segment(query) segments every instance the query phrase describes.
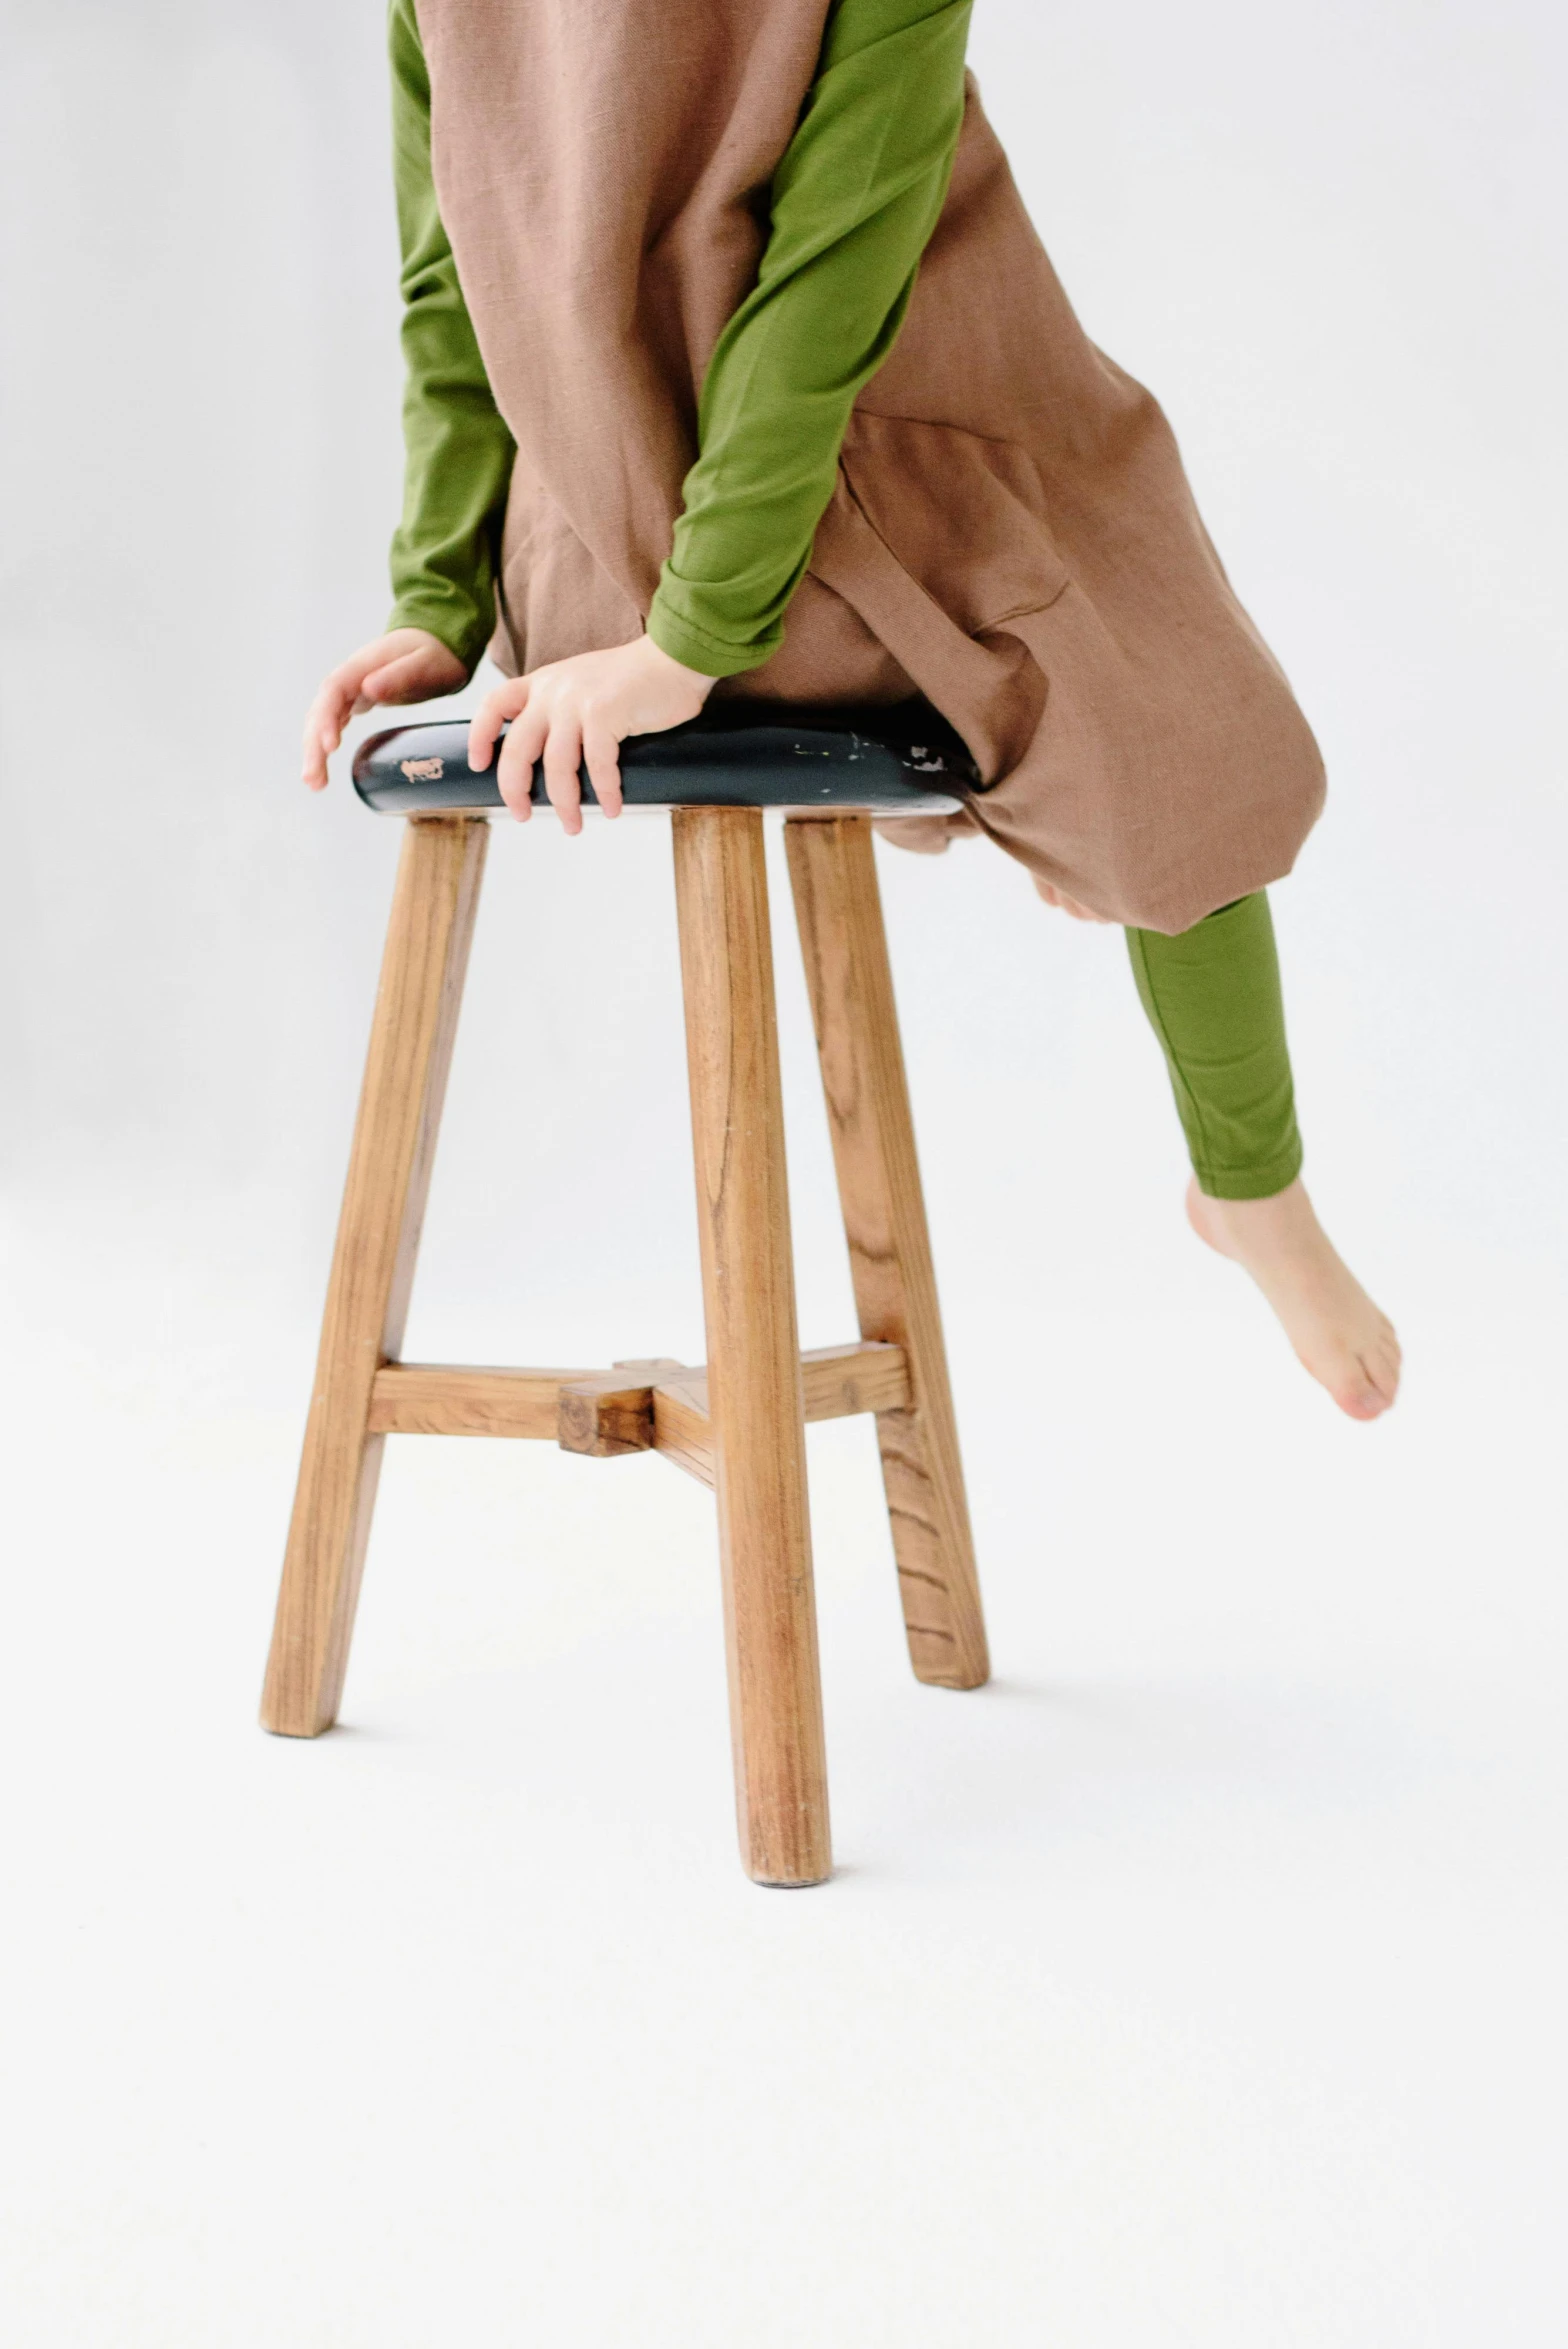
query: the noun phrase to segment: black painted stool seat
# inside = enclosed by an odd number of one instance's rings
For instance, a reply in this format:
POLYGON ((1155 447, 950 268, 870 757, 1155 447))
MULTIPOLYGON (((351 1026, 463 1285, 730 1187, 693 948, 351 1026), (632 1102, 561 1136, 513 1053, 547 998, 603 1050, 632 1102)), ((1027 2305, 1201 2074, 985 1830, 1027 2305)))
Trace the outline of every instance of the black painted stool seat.
MULTIPOLYGON (((927 704, 918 700, 885 707, 853 709, 732 701, 707 708, 691 723, 656 734, 628 737, 620 747, 623 795, 626 807, 726 806, 875 813, 884 816, 943 814, 960 807, 959 793, 979 785, 975 763, 955 730, 927 704)), ((352 779, 361 799, 376 812, 403 815, 501 807, 494 766, 476 774, 467 763, 467 722, 450 721, 397 728, 368 738, 356 752, 352 779)), ((536 766, 531 797, 547 805, 542 766, 536 766)), ((581 777, 584 804, 597 804, 586 768, 581 777)))

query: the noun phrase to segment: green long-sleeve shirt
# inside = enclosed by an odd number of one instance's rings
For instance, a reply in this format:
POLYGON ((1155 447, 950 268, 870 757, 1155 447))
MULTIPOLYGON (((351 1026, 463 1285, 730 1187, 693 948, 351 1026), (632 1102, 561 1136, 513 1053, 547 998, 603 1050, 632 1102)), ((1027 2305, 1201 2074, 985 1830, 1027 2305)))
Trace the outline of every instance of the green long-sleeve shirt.
MULTIPOLYGON (((755 668, 780 646, 786 609, 808 565, 815 528, 832 493, 841 442, 856 396, 890 352, 946 192, 963 113, 963 69, 971 0, 834 0, 816 80, 770 189, 770 228, 755 286, 723 331, 705 377, 698 411, 699 456, 687 476, 673 546, 647 619, 648 632, 670 656, 710 676, 755 668)), ((472 670, 493 628, 495 572, 515 445, 494 404, 436 201, 430 159, 430 86, 412 0, 390 0, 394 157, 404 305, 406 483, 403 517, 392 544, 393 626, 420 626, 439 638, 472 670)))

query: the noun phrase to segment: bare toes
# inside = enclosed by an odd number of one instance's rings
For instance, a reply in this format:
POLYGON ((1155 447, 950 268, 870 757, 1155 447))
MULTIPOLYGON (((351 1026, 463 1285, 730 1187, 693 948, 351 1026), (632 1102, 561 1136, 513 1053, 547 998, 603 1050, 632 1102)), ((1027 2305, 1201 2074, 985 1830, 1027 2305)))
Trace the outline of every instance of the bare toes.
POLYGON ((1361 1420, 1375 1418, 1392 1406, 1397 1385, 1397 1377, 1391 1375, 1375 1356, 1358 1356, 1357 1369, 1360 1375, 1350 1383, 1356 1401, 1343 1405, 1361 1420))

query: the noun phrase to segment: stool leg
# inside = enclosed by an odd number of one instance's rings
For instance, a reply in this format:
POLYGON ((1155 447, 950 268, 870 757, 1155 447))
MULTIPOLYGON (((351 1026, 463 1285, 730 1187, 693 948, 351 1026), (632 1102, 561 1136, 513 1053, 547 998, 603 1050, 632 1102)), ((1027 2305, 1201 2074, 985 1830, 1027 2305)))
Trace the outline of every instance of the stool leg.
POLYGON ((384 1438, 367 1433, 372 1384, 379 1366, 400 1349, 488 837, 488 824, 464 816, 409 820, 402 850, 328 1291, 320 1347, 262 1705, 263 1726, 280 1734, 310 1737, 332 1726, 340 1701, 384 1438))
POLYGON ((742 1857, 753 1879, 778 1886, 820 1883, 832 1869, 805 1470, 802 1391, 795 1307, 762 821, 755 809, 676 810, 673 827, 696 1170, 733 1742, 742 1857))
POLYGON ((786 826, 787 852, 829 1117, 861 1336, 904 1346, 909 1361, 912 1408, 878 1414, 878 1434, 911 1663, 920 1681, 961 1688, 981 1686, 990 1674, 987 1645, 868 819, 792 819, 786 826))

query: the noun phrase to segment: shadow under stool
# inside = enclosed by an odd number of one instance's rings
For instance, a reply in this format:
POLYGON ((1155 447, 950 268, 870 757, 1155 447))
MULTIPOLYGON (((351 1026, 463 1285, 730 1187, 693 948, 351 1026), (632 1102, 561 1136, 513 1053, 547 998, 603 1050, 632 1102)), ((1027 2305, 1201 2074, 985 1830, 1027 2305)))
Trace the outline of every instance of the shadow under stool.
POLYGON ((948 813, 975 772, 960 739, 922 703, 859 713, 725 703, 682 728, 622 744, 626 807, 671 810, 708 1358, 702 1367, 659 1359, 595 1369, 504 1369, 405 1363, 400 1350, 497 785, 467 766, 465 724, 413 725, 367 740, 355 759, 354 784, 370 808, 407 819, 332 1269, 261 1715, 272 1732, 313 1738, 338 1712, 385 1436, 427 1433, 538 1438, 599 1459, 654 1449, 713 1489, 717 1506, 734 1760, 742 1860, 754 1880, 784 1887, 822 1882, 832 1868, 803 1438, 805 1421, 875 1414, 911 1664, 921 1682, 970 1689, 988 1678, 986 1640, 873 856, 873 818, 948 813), (763 833, 763 809, 785 810, 788 864, 814 1019, 860 1329, 860 1341, 800 1354, 797 1332, 763 833))

